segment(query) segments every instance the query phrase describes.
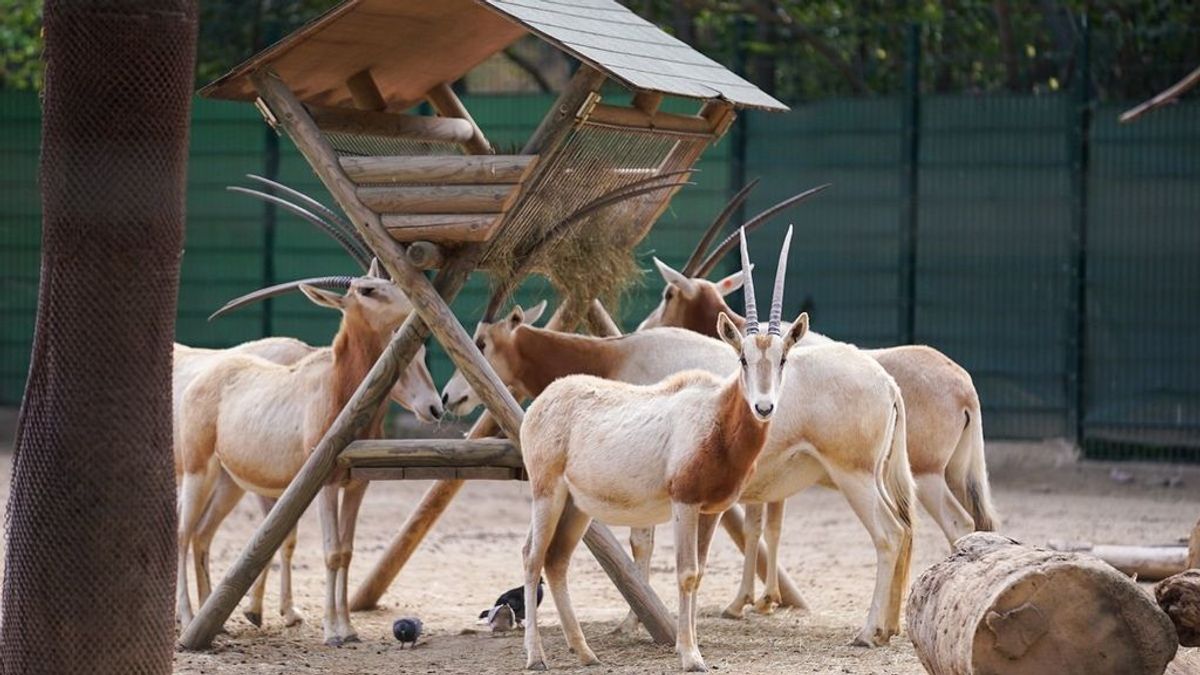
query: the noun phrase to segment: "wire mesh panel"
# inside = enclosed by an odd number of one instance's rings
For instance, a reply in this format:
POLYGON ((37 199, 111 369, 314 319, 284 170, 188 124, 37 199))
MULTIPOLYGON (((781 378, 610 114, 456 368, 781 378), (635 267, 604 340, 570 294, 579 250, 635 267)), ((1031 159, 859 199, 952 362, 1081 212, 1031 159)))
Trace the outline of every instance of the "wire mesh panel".
POLYGON ((1128 126, 1115 121, 1127 104, 1099 105, 1091 133, 1087 255, 1086 411, 1084 419, 1085 449, 1093 457, 1120 458, 1200 459, 1200 277, 1200 103, 1190 102, 1157 111, 1128 126))
POLYGON ((1068 272, 1071 192, 1066 138, 1068 102, 1065 96, 1027 97, 993 96, 984 98, 934 97, 923 101, 920 158, 915 341, 936 346, 971 372, 982 402, 986 429, 993 435, 1012 438, 1040 438, 1066 436, 1067 303, 1071 287, 1068 272))

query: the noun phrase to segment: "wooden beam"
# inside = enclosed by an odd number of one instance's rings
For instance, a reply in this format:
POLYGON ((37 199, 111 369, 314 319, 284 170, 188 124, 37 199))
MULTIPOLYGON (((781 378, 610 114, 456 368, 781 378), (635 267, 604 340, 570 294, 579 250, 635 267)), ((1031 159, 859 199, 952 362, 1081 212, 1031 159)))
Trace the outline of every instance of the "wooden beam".
POLYGON ((606 74, 586 64, 581 64, 566 86, 553 107, 542 120, 538 127, 528 140, 522 151, 523 155, 541 154, 544 150, 555 147, 564 135, 569 132, 576 120, 576 115, 594 92, 600 88, 606 79, 606 74))
POLYGON ((339 465, 346 467, 464 467, 481 466, 504 467, 519 469, 525 468, 520 451, 511 441, 504 439, 403 439, 371 439, 353 442, 338 458, 339 465))
POLYGON ((436 214, 392 215, 382 215, 381 224, 396 241, 410 241, 427 240, 441 243, 480 242, 488 241, 499 223, 499 214, 436 214))
POLYGON ((362 110, 383 111, 388 107, 371 74, 369 69, 365 69, 356 73, 346 80, 346 85, 356 106, 362 110))
POLYGON ((726 101, 711 99, 703 104, 699 112, 699 116, 709 121, 712 133, 718 138, 722 137, 728 130, 736 118, 736 110, 733 104, 726 101))
POLYGON ((598 103, 587 117, 587 123, 625 128, 650 130, 671 133, 712 137, 712 122, 702 117, 659 112, 648 114, 641 110, 598 103))
POLYGON ((494 150, 462 102, 454 92, 449 83, 443 82, 426 93, 426 99, 442 117, 466 120, 472 128, 472 136, 462 144, 470 153, 478 155, 493 154, 494 150))
MULTIPOLYGON (((463 480, 443 480, 436 483, 428 490, 354 594, 350 604, 351 611, 365 611, 375 607, 379 599, 391 584, 434 524, 463 485, 463 480)), ((467 434, 468 440, 479 440, 498 433, 499 429, 491 415, 485 411, 467 434)))
POLYGON ((537 157, 533 155, 481 155, 477 156, 417 156, 341 157, 340 162, 343 169, 352 181, 359 184, 384 183, 479 184, 515 184, 520 182, 537 161, 537 157))
POLYGON ((414 241, 407 247, 406 252, 409 262, 419 269, 423 270, 438 269, 444 265, 446 258, 444 250, 438 245, 428 241, 414 241))
POLYGON ((659 109, 664 98, 663 94, 659 92, 643 91, 638 91, 634 96, 632 102, 633 107, 652 117, 659 109))
POLYGON ((325 132, 334 132, 361 135, 368 135, 447 143, 465 143, 473 137, 473 130, 470 124, 459 119, 427 117, 363 110, 309 106, 309 113, 319 129, 325 132))
POLYGON ((421 185, 417 186, 371 186, 359 187, 357 191, 358 197, 367 206, 378 213, 423 214, 459 214, 474 213, 495 214, 505 212, 516 193, 518 186, 512 185, 421 185))
POLYGON ((676 641, 676 627, 669 610, 641 577, 637 566, 625 552, 610 530, 603 525, 594 521, 584 536, 584 542, 604 570, 616 583, 617 588, 628 603, 634 610, 654 641, 661 645, 673 645, 676 641))

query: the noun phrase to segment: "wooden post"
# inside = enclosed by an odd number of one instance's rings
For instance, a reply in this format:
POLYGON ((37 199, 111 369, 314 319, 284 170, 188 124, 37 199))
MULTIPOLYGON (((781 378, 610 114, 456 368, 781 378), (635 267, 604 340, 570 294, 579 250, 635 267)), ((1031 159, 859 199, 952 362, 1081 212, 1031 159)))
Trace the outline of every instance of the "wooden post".
MULTIPOLYGON (((390 275, 405 291, 418 313, 511 440, 519 438, 521 409, 474 344, 452 312, 421 271, 411 265, 402 246, 386 232, 377 214, 366 207, 357 197, 355 184, 346 176, 334 151, 295 96, 275 74, 267 70, 258 70, 251 77, 262 98, 334 198, 354 223, 390 275)), ((461 253, 474 266, 479 250, 474 246, 472 254, 461 253)))
POLYGON ((438 245, 428 241, 415 241, 409 245, 406 252, 410 263, 421 270, 437 269, 443 266, 446 258, 443 249, 438 245))
POLYGON ((472 137, 464 142, 464 147, 472 154, 494 154, 494 150, 466 108, 448 83, 441 83, 426 93, 426 99, 442 117, 457 118, 467 120, 473 129, 472 137))
POLYGON ((346 80, 346 85, 356 106, 362 110, 381 111, 386 109, 386 103, 373 78, 368 68, 356 73, 346 80))
MULTIPOLYGON (((437 520, 464 484, 462 480, 440 480, 430 487, 383 554, 354 593, 350 603, 350 611, 363 611, 375 608, 379 599, 386 591, 437 520)), ((485 411, 467 434, 467 439, 477 439, 492 436, 499 430, 490 414, 485 411)))
POLYGON ((669 611, 661 600, 641 577, 639 570, 607 527, 594 521, 585 534, 583 541, 608 575, 616 582, 616 586, 657 644, 664 645, 674 645, 676 641, 676 626, 669 611))
MULTIPOLYGON (((231 569, 217 586, 180 637, 180 644, 186 649, 202 649, 208 647, 238 603, 267 564, 335 468, 337 455, 365 429, 394 384, 401 368, 407 367, 428 335, 420 315, 412 314, 393 338, 352 396, 248 543, 231 569)), ((456 259, 435 280, 441 292, 451 299, 460 291, 473 267, 473 261, 456 259)))

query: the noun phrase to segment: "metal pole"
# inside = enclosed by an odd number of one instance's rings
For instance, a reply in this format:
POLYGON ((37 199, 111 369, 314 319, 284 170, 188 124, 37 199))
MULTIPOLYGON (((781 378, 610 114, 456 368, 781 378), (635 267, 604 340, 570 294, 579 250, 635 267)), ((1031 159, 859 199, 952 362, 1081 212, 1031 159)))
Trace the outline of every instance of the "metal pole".
POLYGON ((899 294, 900 302, 899 325, 899 344, 912 344, 915 339, 916 307, 916 285, 918 233, 920 125, 920 68, 921 64, 920 25, 913 22, 907 30, 906 53, 905 86, 902 114, 902 177, 903 209, 901 215, 901 234, 899 250, 899 294))
POLYGON ((1071 288, 1067 300, 1067 328, 1065 378, 1067 417, 1067 433, 1072 434, 1076 444, 1081 446, 1084 440, 1087 396, 1085 379, 1087 316, 1087 254, 1089 143, 1092 97, 1090 82, 1090 25, 1086 13, 1080 17, 1080 35, 1077 47, 1075 77, 1072 100, 1068 108, 1068 134, 1071 186, 1071 214, 1069 238, 1070 258, 1068 262, 1071 288))

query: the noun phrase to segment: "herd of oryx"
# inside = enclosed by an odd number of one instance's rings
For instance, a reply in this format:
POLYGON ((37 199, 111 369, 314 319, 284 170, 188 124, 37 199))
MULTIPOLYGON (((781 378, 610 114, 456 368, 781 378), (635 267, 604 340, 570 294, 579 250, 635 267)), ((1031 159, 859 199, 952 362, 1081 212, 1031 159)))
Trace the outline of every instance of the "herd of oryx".
MULTIPOLYGON (((878 647, 897 634, 911 559, 913 502, 918 499, 951 542, 974 529, 990 530, 997 522, 990 499, 979 401, 968 372, 938 351, 924 345, 865 350, 816 334, 803 312, 790 324, 783 320, 783 293, 791 228, 782 243, 767 321, 760 324, 743 228, 717 247, 721 256, 740 242, 742 270, 716 282, 703 278, 715 264, 694 254, 682 271, 653 260, 665 283, 661 302, 633 334, 604 339, 538 328, 546 303, 500 315, 495 297, 475 333, 476 346, 518 398, 532 399, 521 429, 520 445, 534 501, 524 556, 527 668, 546 668, 537 622, 538 581, 545 574, 569 646, 583 664, 597 663, 571 606, 566 579, 571 555, 592 520, 631 527, 631 550, 641 574, 648 576, 656 524, 673 523, 679 598, 677 646, 684 670, 705 670, 695 635, 696 597, 716 523, 723 512, 738 502, 745 505, 746 552, 741 585, 723 615, 738 619, 748 604, 765 613, 781 603, 777 561, 785 499, 816 483, 839 489, 868 532, 878 555, 872 605, 854 643, 878 647), (758 542, 766 534, 766 589, 755 599, 758 542), (724 297, 744 289, 745 317, 731 310, 724 297)), ((175 452, 179 494, 177 617, 185 627, 193 616, 187 581, 187 551, 192 551, 200 603, 211 593, 207 554, 216 529, 248 490, 267 508, 282 493, 414 307, 374 261, 361 277, 324 277, 286 284, 233 301, 228 307, 295 288, 316 304, 342 312, 341 324, 330 347, 315 348, 291 338, 269 338, 218 351, 176 345, 174 378, 175 452)), ((327 577, 323 627, 329 645, 357 640, 346 601, 355 523, 367 483, 336 476, 318 496, 327 577)), ((460 373, 438 394, 420 351, 394 386, 390 398, 426 421, 471 412, 480 402, 460 373)), ((296 541, 294 531, 281 550, 281 615, 289 626, 302 620, 292 603, 290 564, 296 541)), ((363 266, 365 246, 330 211, 315 215, 310 208, 305 217, 333 233, 363 266)), ((260 626, 266 571, 255 584, 245 616, 260 626)), ((366 432, 370 438, 383 434, 383 407, 366 432)), ((632 612, 620 629, 635 632, 638 622, 632 612)))

